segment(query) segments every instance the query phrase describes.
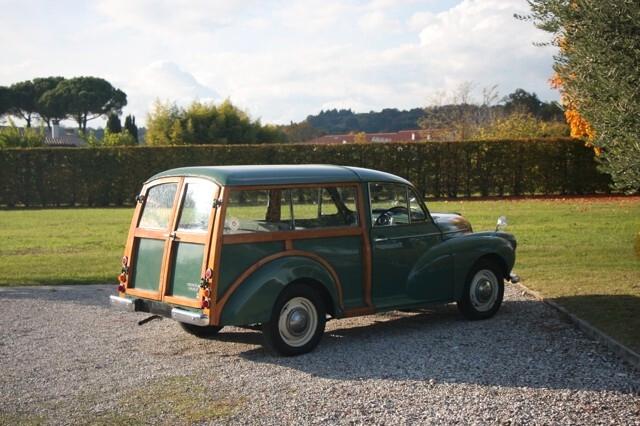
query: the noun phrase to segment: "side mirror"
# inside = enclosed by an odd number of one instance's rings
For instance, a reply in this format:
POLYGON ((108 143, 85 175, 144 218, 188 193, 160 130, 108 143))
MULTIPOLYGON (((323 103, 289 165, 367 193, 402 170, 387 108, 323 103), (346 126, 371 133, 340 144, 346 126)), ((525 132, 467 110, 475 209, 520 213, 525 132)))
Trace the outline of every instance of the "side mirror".
POLYGON ((502 231, 507 225, 507 220, 506 216, 500 216, 497 221, 495 231, 502 231))

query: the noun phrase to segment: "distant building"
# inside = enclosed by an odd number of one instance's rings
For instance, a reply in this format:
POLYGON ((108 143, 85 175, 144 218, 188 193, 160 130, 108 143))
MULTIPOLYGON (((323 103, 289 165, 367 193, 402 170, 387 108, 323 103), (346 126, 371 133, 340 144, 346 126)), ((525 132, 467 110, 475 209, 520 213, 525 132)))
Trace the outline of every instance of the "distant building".
POLYGON ((52 125, 50 134, 46 135, 44 141, 44 146, 55 147, 77 147, 86 146, 86 142, 80 137, 76 129, 70 129, 61 127, 59 124, 54 123, 52 125))
MULTIPOLYGON (((378 133, 363 133, 367 143, 414 142, 444 141, 453 139, 451 131, 446 129, 416 129, 414 130, 404 130, 396 132, 378 133)), ((307 144, 340 144, 355 143, 358 133, 348 133, 350 134, 326 135, 304 142, 307 144)))

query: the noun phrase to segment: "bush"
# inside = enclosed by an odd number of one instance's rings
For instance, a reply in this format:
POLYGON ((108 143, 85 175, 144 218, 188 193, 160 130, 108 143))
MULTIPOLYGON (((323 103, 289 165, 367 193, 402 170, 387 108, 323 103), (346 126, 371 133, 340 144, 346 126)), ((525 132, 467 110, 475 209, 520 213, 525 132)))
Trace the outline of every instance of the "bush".
POLYGON ((155 173, 174 167, 208 165, 253 164, 339 164, 372 168, 400 175, 412 181, 426 197, 440 197, 547 194, 589 194, 609 191, 610 177, 598 172, 592 150, 584 146, 583 141, 575 139, 526 140, 522 141, 484 141, 326 145, 289 144, 259 145, 208 145, 144 147, 51 148, 11 149, 0 150, 0 206, 50 206, 71 205, 94 206, 132 204, 143 182, 155 173))
POLYGON ((42 146, 44 142, 44 129, 38 129, 27 127, 23 129, 19 128, 10 120, 9 121, 10 125, 0 129, 0 148, 25 147, 35 147, 42 146))

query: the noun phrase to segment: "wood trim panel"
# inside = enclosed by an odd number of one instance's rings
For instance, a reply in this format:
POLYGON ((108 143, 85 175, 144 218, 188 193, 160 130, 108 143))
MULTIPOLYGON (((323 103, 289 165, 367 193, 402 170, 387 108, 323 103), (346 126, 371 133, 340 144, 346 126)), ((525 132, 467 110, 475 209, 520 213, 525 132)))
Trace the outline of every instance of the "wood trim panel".
MULTIPOLYGON (((169 276, 169 270, 171 259, 171 254, 173 246, 173 239, 168 237, 165 240, 165 247, 163 255, 163 260, 160 273, 160 294, 164 297, 166 294, 169 276)), ((177 220, 177 215, 184 196, 184 190, 185 186, 184 184, 185 178, 179 178, 178 190, 177 190, 172 209, 169 229, 173 231, 175 228, 177 220)))
POLYGON ((156 230, 140 228, 136 228, 134 231, 134 236, 140 238, 162 239, 163 240, 168 238, 168 233, 169 233, 168 229, 156 230))
POLYGON ((187 306, 196 308, 200 308, 200 299, 198 298, 195 299, 177 296, 164 295, 163 302, 182 306, 187 306))
POLYGON ((137 296, 153 300, 161 300, 161 297, 160 292, 156 292, 138 289, 134 287, 132 288, 127 288, 126 292, 129 295, 137 296))
POLYGON ((214 307, 211 316, 211 323, 217 326, 220 322, 221 315, 225 305, 229 299, 236 290, 247 278, 261 267, 272 261, 283 257, 298 256, 310 258, 316 261, 326 268, 334 281, 338 295, 338 306, 343 310, 343 294, 341 281, 332 266, 324 259, 316 254, 298 250, 285 250, 285 251, 264 257, 245 270, 230 286, 214 307))
POLYGON ((260 232, 240 234, 233 234, 223 235, 223 244, 236 244, 256 242, 267 242, 287 240, 309 239, 318 238, 327 238, 345 236, 360 236, 363 232, 361 226, 353 226, 349 227, 336 227, 306 230, 270 232, 260 232))
MULTIPOLYGON (((218 209, 216 216, 212 238, 212 246, 209 251, 214 254, 210 256, 208 266, 213 269, 213 275, 212 282, 210 286, 211 292, 210 300, 213 307, 217 304, 217 290, 220 277, 221 254, 223 243, 223 239, 224 219, 226 215, 226 208, 228 203, 229 191, 226 187, 221 187, 219 197, 222 201, 222 205, 218 209)), ((211 320, 213 315, 209 315, 211 320)))
POLYGON ((290 251, 294 249, 293 242, 291 239, 287 239, 286 241, 285 239, 285 250, 286 250, 290 251))
POLYGON ((359 185, 358 190, 358 207, 360 214, 360 227, 362 231, 362 257, 363 273, 362 277, 363 283, 363 301, 367 307, 372 307, 372 256, 370 240, 366 218, 368 214, 367 204, 365 201, 363 185, 359 185))

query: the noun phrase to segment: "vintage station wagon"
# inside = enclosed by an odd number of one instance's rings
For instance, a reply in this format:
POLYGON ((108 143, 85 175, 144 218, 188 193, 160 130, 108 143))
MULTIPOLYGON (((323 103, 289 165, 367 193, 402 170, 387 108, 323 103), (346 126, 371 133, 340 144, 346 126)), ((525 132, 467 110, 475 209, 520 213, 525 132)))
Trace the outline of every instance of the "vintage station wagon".
POLYGON ((357 316, 398 309, 414 309, 437 303, 456 302, 467 319, 485 319, 494 315, 502 303, 505 280, 517 280, 511 272, 515 261, 516 239, 500 230, 474 233, 469 222, 460 215, 430 213, 415 188, 403 178, 376 170, 330 165, 283 165, 279 166, 229 166, 177 168, 157 174, 143 184, 134 213, 122 262, 117 296, 111 296, 111 306, 119 310, 147 312, 176 319, 187 332, 203 337, 213 336, 225 325, 261 327, 267 347, 282 355, 296 355, 310 351, 320 342, 327 319, 357 316))

